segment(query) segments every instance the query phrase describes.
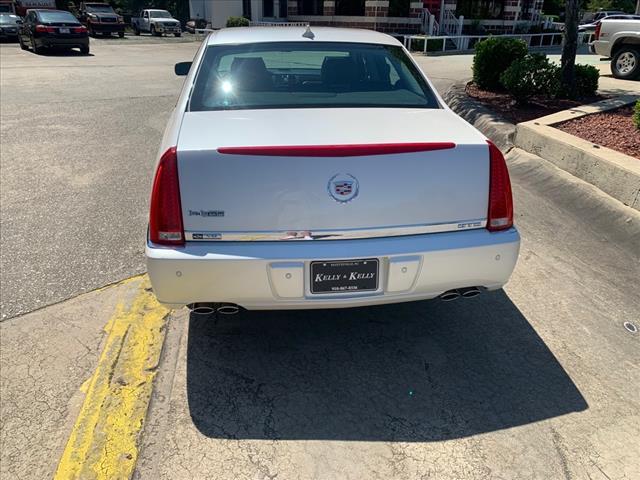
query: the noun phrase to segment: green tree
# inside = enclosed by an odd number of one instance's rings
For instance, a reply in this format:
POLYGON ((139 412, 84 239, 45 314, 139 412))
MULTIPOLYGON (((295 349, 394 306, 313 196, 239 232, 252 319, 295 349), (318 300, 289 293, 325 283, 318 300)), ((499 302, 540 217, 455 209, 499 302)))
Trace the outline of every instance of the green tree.
POLYGON ((635 4, 634 0, 589 0, 587 4, 587 10, 593 12, 600 10, 618 10, 623 11, 629 13, 634 13, 635 9, 635 4))

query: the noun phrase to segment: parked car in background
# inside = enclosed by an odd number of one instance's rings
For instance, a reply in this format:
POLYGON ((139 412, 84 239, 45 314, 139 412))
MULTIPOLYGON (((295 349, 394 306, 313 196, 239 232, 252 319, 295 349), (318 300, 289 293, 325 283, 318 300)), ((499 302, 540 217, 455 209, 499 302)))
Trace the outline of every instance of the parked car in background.
POLYGON ((56 10, 56 0, 15 0, 14 4, 15 6, 15 13, 21 17, 25 17, 28 10, 32 9, 45 10, 43 9, 56 10))
POLYGON ((340 308, 438 298, 451 300, 501 288, 509 279, 518 258, 520 237, 513 224, 513 206, 509 175, 503 154, 488 139, 449 109, 400 42, 390 36, 370 30, 317 27, 259 28, 225 28, 207 37, 192 63, 176 64, 176 74, 188 75, 162 139, 151 197, 146 259, 153 290, 160 302, 176 306, 189 305, 198 312, 234 312, 239 306, 248 309, 340 308))
POLYGON ((207 24, 206 20, 202 19, 191 19, 185 23, 185 30, 190 33, 195 34, 197 29, 205 29, 207 25, 207 24))
POLYGON ((132 18, 131 23, 135 34, 138 35, 143 32, 148 32, 155 36, 161 36, 165 33, 169 34, 173 34, 177 37, 181 36, 182 31, 180 21, 176 19, 166 10, 150 9, 145 9, 140 12, 139 17, 132 18))
POLYGON ((589 45, 595 53, 605 58, 611 58, 611 70, 614 77, 622 79, 640 79, 640 19, 610 19, 606 18, 597 25, 594 36, 595 40, 589 45))
MULTIPOLYGON (((597 26, 601 20, 598 20, 593 22, 579 25, 578 30, 580 32, 594 32, 597 26)), ((617 15, 611 15, 605 18, 611 20, 632 19, 636 19, 636 20, 640 19, 640 15, 628 14, 619 14, 621 15, 615 14, 617 15)))
POLYGON ((0 14, 15 14, 15 8, 13 0, 0 0, 0 14))
POLYGON ((4 13, 0 13, 0 39, 18 41, 18 30, 20 25, 22 21, 19 16, 12 14, 4 13))
POLYGON ((607 17, 613 15, 617 15, 624 14, 627 12, 619 11, 608 11, 603 10, 596 12, 585 12, 582 17, 579 23, 582 24, 589 24, 594 23, 599 20, 601 20, 607 17))
POLYGON ((78 17, 82 23, 86 25, 90 35, 94 36, 99 33, 105 35, 110 35, 116 32, 121 39, 125 36, 125 25, 123 17, 117 14, 108 3, 82 2, 80 6, 78 17))
POLYGON ((57 10, 28 10, 23 22, 19 29, 19 40, 21 48, 25 50, 32 48, 34 52, 40 54, 46 49, 53 48, 63 48, 68 49, 79 48, 82 54, 88 54, 90 50, 87 28, 80 23, 78 19, 69 12, 57 10))

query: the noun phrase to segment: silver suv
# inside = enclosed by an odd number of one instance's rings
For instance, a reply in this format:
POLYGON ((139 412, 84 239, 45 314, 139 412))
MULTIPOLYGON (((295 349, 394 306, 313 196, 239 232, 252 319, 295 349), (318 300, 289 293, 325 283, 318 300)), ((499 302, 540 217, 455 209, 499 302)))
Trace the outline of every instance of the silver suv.
POLYGON ((591 45, 592 50, 597 54, 603 57, 611 59, 611 69, 614 77, 622 79, 637 79, 640 75, 640 19, 603 19, 597 26, 595 32, 595 39, 591 45))

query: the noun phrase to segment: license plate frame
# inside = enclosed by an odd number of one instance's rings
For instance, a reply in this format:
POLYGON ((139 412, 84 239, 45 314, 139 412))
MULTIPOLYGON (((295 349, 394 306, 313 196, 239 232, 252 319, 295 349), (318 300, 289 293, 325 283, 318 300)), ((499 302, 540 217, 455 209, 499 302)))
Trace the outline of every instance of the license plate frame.
POLYGON ((379 258, 367 258, 365 259, 333 260, 311 261, 310 266, 310 291, 312 295, 333 295, 376 292, 379 288, 380 266, 379 258))

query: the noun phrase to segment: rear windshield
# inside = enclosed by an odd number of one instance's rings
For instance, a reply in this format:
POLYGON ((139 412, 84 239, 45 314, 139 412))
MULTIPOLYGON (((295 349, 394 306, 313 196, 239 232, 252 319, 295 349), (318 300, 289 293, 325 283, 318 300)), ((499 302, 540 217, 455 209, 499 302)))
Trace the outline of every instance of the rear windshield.
POLYGON ((323 42, 313 43, 305 41, 211 46, 207 48, 197 76, 190 104, 190 111, 284 108, 401 107, 412 108, 440 108, 428 85, 400 46, 323 42))
POLYGON ((169 12, 165 11, 152 11, 151 10, 150 15, 152 18, 172 18, 171 14, 169 12))
POLYGON ((65 22, 66 23, 79 23, 77 19, 72 14, 68 12, 58 11, 42 11, 38 13, 38 15, 41 21, 47 23, 65 22))
POLYGON ((86 10, 92 12, 113 13, 114 13, 114 11, 111 6, 107 5, 97 4, 86 4, 86 10))

